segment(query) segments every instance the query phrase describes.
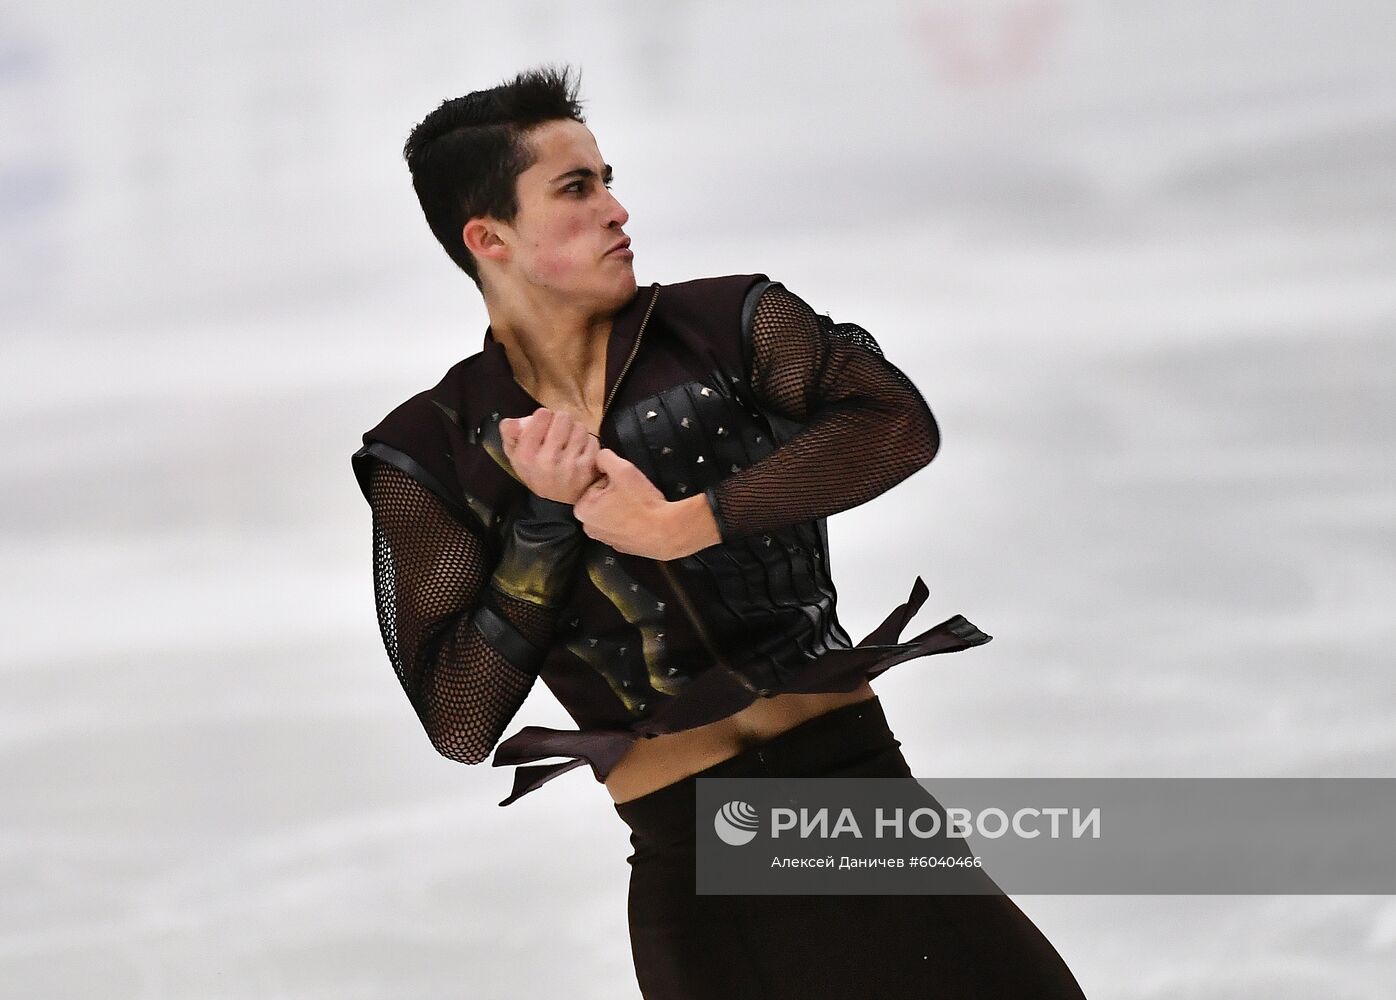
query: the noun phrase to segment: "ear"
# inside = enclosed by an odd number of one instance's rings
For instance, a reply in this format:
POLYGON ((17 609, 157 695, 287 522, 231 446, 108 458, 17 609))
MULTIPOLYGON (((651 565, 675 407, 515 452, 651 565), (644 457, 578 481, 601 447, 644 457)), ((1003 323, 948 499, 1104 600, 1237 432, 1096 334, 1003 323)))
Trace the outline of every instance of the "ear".
POLYGON ((462 241, 475 257, 496 260, 505 260, 509 255, 509 247, 497 230, 498 224, 482 216, 476 216, 467 221, 462 228, 462 241))

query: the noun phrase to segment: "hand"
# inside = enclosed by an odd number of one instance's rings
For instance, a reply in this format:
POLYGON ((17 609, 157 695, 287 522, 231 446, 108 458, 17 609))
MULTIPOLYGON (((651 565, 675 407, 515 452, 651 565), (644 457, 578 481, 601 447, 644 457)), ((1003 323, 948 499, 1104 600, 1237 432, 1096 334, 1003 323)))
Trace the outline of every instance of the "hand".
POLYGON ((507 458, 521 482, 536 496, 572 505, 598 477, 597 457, 599 442, 581 423, 565 412, 540 407, 530 415, 522 418, 506 418, 500 421, 500 430, 507 458))
POLYGON ((588 536, 608 544, 617 551, 665 561, 683 557, 721 540, 710 508, 702 494, 670 503, 637 467, 609 449, 602 448, 597 452, 596 463, 601 476, 587 488, 574 505, 573 512, 588 536))

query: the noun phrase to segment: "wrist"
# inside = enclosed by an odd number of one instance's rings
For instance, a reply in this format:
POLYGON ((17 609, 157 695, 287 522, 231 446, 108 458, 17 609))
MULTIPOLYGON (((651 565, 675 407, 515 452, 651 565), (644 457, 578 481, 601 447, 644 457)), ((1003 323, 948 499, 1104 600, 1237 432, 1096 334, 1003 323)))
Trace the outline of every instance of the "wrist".
POLYGON ((696 494, 681 500, 666 503, 668 523, 663 526, 666 534, 680 551, 676 558, 688 555, 721 542, 722 538, 710 504, 705 494, 696 494))
POLYGON ((731 537, 729 526, 723 516, 720 504, 717 497, 717 485, 707 487, 702 496, 706 504, 709 515, 712 519, 717 542, 725 541, 731 537))

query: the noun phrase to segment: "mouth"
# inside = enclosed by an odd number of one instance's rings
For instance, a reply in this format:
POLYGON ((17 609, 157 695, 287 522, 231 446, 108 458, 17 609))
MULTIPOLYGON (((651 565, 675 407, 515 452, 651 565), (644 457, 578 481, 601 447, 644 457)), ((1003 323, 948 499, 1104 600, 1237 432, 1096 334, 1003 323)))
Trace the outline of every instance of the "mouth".
POLYGON ((630 249, 631 240, 627 236, 607 251, 605 255, 619 254, 623 256, 633 257, 633 253, 630 249))

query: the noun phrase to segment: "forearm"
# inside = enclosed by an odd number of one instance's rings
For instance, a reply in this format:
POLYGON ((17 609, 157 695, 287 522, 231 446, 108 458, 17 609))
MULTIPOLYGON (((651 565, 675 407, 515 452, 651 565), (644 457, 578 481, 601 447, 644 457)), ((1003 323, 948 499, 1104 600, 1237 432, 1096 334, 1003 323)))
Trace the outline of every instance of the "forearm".
POLYGON ((368 496, 373 509, 375 595, 382 634, 391 663, 434 749, 451 760, 472 764, 485 760, 533 686, 570 586, 579 541, 576 521, 524 504, 506 532, 504 550, 492 561, 484 528, 453 518, 434 494, 393 465, 375 463, 368 496), (541 575, 533 571, 540 563, 547 567, 541 575))
POLYGON ((583 536, 569 506, 529 495, 521 503, 508 529, 500 558, 470 611, 455 622, 440 644, 428 644, 413 699, 432 745, 446 757, 470 764, 484 761, 527 694, 543 660, 570 590, 583 536), (481 732, 480 699, 488 691, 492 703, 486 730, 481 732))
POLYGON ((708 488, 703 498, 724 541, 828 516, 859 505, 883 493, 929 463, 938 449, 939 435, 933 416, 919 394, 912 390, 873 401, 857 401, 829 408, 767 456, 708 488))
POLYGON ((911 380, 885 357, 871 333, 854 323, 839 323, 815 313, 810 305, 777 282, 763 290, 745 332, 750 344, 750 386, 756 405, 797 425, 799 429, 772 452, 710 487, 705 496, 724 540, 773 531, 840 512, 874 498, 930 462, 939 447, 939 430, 928 406, 911 380))

